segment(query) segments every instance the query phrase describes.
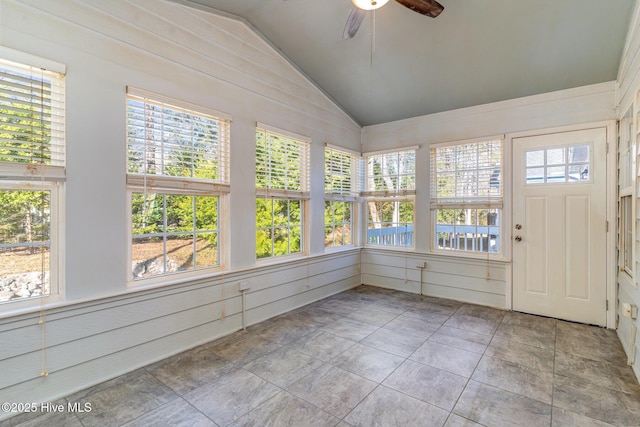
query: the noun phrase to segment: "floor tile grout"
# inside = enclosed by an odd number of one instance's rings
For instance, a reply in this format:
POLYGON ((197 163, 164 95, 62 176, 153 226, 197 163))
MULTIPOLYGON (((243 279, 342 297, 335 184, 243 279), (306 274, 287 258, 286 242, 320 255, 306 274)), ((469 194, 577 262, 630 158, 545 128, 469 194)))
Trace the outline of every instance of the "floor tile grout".
MULTIPOLYGON (((340 424, 399 423, 408 408, 421 414, 420 422, 431 418, 434 424, 448 426, 460 418, 479 425, 499 424, 502 416, 518 417, 528 424, 555 427, 555 423, 608 421, 613 425, 640 424, 640 384, 637 397, 627 377, 602 377, 627 373, 631 370, 614 364, 618 342, 613 331, 455 301, 361 286, 264 321, 222 338, 147 366, 79 393, 85 401, 100 394, 112 398, 114 425, 147 423, 164 408, 182 407, 187 413, 171 415, 196 417, 225 427, 241 420, 251 423, 254 416, 268 416, 273 424, 293 416, 332 417, 340 424), (132 386, 154 382, 167 391, 147 390, 131 398, 140 402, 161 392, 158 401, 174 396, 162 404, 147 403, 144 410, 133 413, 119 399, 132 386), (235 384, 223 384, 223 379, 239 376, 249 380, 266 393, 264 398, 234 394, 235 384), (315 389, 342 371, 349 372, 352 389, 341 390, 342 383, 330 383, 326 390, 315 389), (343 391, 352 399, 339 405, 341 418, 331 412, 332 399, 339 399, 343 391), (638 404, 622 407, 615 399, 621 393, 637 398, 638 404), (233 397, 259 399, 234 402, 230 412, 224 408, 233 397), (434 374, 442 384, 430 382, 425 373, 434 374), (558 354, 573 351, 563 358, 561 370, 558 364, 558 354), (283 401, 294 406, 274 412, 283 401), (388 406, 383 397, 394 401, 396 406, 388 406), (549 403, 537 399, 549 395, 549 403), (386 302, 393 312, 382 309, 386 302), (580 385, 577 390, 570 389, 574 383, 580 385), (411 372, 418 378, 406 377, 411 372)), ((93 425, 95 419, 76 417, 79 425, 93 425)))

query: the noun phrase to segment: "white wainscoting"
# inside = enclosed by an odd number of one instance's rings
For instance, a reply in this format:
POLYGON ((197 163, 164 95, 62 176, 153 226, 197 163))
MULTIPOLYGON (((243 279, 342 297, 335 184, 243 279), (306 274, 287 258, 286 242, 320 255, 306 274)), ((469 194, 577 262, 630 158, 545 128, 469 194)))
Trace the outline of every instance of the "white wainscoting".
POLYGON ((0 320, 0 367, 0 400, 12 402, 41 402, 50 401, 231 333, 242 328, 242 300, 238 282, 247 282, 250 288, 246 296, 246 312, 249 325, 359 285, 360 279, 358 248, 340 252, 257 267, 194 282, 164 287, 55 308, 46 312, 44 327, 38 324, 39 312, 0 320), (47 370, 48 376, 40 376, 43 368, 47 370))
POLYGON ((362 283, 365 284, 431 296, 446 298, 500 308, 507 308, 507 286, 510 286, 510 278, 508 274, 509 263, 458 257, 449 257, 416 253, 402 250, 393 251, 369 248, 362 250, 362 283))

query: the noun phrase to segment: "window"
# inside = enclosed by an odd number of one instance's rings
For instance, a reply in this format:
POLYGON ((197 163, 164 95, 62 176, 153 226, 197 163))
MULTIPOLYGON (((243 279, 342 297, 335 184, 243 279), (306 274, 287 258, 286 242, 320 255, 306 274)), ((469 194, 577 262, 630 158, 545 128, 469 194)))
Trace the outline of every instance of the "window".
POLYGON ((304 252, 304 222, 305 202, 309 197, 309 141, 302 137, 264 125, 258 124, 256 135, 256 257, 260 259, 304 252))
POLYGON ((478 253, 501 254, 501 221, 503 198, 502 172, 503 158, 503 138, 494 138, 484 140, 459 142, 434 146, 431 150, 431 208, 432 222, 435 230, 433 245, 436 250, 443 250, 478 253))
POLYGON ((415 153, 417 146, 401 151, 369 153, 365 154, 366 172, 365 190, 362 194, 366 199, 367 213, 367 244, 379 245, 409 247, 414 245, 413 241, 415 184, 415 153))
POLYGON ((633 115, 631 106, 619 123, 618 154, 618 205, 619 209, 618 216, 619 220, 618 239, 618 261, 620 271, 632 278, 634 277, 634 225, 635 212, 633 198, 634 191, 635 159, 633 140, 633 115))
POLYGON ((632 195, 628 195, 620 198, 621 205, 620 210, 620 236, 621 242, 620 246, 621 252, 620 256, 621 270, 632 276, 633 272, 633 211, 632 213, 633 204, 632 195))
POLYGON ((59 70, 50 71, 0 59, 0 303, 39 300, 43 297, 51 298, 60 296, 61 271, 60 254, 61 243, 59 225, 61 221, 59 212, 63 202, 61 189, 65 179, 64 90, 63 65, 59 70))
POLYGON ((129 280, 138 280, 197 270, 219 268, 224 265, 221 237, 222 205, 229 190, 229 138, 230 118, 223 114, 128 87, 127 103, 128 163, 127 183, 130 197, 131 268, 129 280))
POLYGON ((526 175, 526 184, 574 183, 581 182, 588 182, 590 179, 589 169, 590 161, 590 145, 557 147, 527 151, 525 159, 526 175))
POLYGON ((325 209, 324 213, 325 231, 325 248, 346 246, 353 245, 353 218, 354 204, 358 197, 359 155, 328 144, 325 148, 325 209))

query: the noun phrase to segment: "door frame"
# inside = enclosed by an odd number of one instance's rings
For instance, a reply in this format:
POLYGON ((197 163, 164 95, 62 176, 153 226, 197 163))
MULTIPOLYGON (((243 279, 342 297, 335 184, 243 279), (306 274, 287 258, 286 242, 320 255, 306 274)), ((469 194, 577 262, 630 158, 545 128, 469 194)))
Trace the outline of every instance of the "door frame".
POLYGON ((510 133, 505 134, 505 157, 510 163, 509 167, 505 168, 505 193, 510 195, 505 202, 505 210, 510 213, 505 216, 505 254, 509 254, 509 261, 507 275, 507 283, 505 295, 506 299, 505 303, 508 310, 513 310, 513 270, 512 266, 513 258, 513 247, 511 243, 513 238, 513 229, 511 225, 513 217, 513 182, 514 178, 513 173, 513 140, 517 138, 536 136, 598 128, 606 128, 606 141, 607 145, 606 156, 606 219, 608 226, 606 237, 606 296, 608 303, 606 314, 606 328, 615 329, 616 325, 616 281, 617 273, 616 250, 617 197, 616 192, 616 153, 617 147, 615 143, 617 129, 615 120, 602 121, 510 133))

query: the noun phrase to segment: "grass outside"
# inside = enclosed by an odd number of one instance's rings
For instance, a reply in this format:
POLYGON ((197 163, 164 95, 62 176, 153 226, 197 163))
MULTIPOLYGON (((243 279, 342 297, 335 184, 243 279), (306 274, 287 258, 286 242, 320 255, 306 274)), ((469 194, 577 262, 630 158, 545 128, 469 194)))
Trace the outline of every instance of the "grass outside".
POLYGON ((27 248, 12 248, 11 250, 7 249, 0 249, 0 277, 11 274, 16 274, 40 271, 43 269, 48 270, 49 262, 49 254, 48 249, 44 248, 41 252, 40 248, 33 248, 33 252, 27 248))
MULTIPOLYGON (((166 242, 166 251, 169 259, 176 263, 179 270, 186 270, 194 268, 193 261, 193 240, 189 239, 168 239, 166 242)), ((132 259, 134 263, 155 260, 161 261, 164 250, 162 241, 148 239, 140 240, 132 244, 132 259)), ((197 263, 196 268, 201 268, 218 264, 216 244, 204 239, 196 239, 197 263)))

